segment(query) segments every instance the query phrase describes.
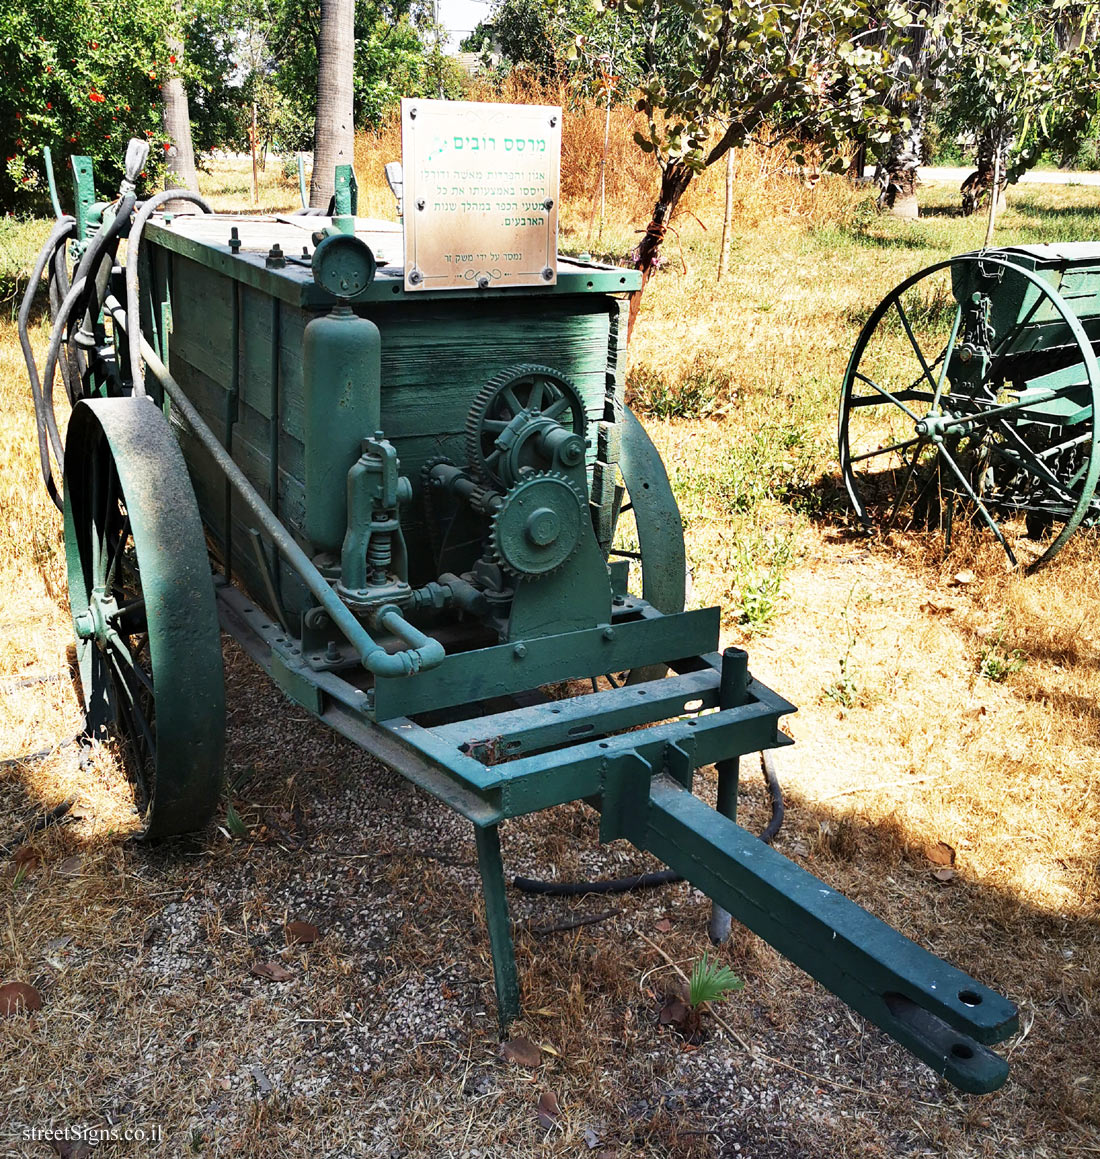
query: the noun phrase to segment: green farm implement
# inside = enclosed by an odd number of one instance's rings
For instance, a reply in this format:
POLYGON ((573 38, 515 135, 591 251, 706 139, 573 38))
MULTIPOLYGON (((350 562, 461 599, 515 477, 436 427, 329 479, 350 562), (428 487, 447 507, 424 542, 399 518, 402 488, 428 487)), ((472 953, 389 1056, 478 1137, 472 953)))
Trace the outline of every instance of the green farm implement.
MULTIPOLYGON (((959 1088, 987 1092, 1004 1082, 1008 1066, 988 1048, 1016 1030, 1013 1004, 906 938, 776 852, 735 823, 739 757, 789 744, 778 724, 794 707, 750 675, 744 651, 719 648, 719 609, 684 610, 685 554, 680 517, 661 459, 624 402, 626 294, 639 284, 635 271, 560 256, 550 250, 457 237, 435 265, 427 233, 412 248, 409 215, 451 212, 448 198, 416 188, 406 145, 404 227, 357 217, 351 171, 340 172, 330 214, 238 217, 215 214, 195 195, 173 192, 138 204, 129 183, 115 202, 96 201, 87 162, 73 158, 79 214, 61 218, 39 260, 49 279, 54 329, 43 374, 28 352, 45 479, 64 513, 71 600, 89 731, 109 729, 124 743, 145 834, 158 838, 204 826, 218 805, 226 721, 219 631, 229 632, 292 700, 470 821, 475 832, 502 1025, 518 1016, 518 990, 498 830, 509 819, 580 799, 600 810, 600 840, 625 839, 654 854, 714 899, 711 935, 722 938, 733 914, 959 1088), (73 407, 64 447, 52 416, 58 373, 73 407), (692 793, 699 768, 717 766, 718 811, 692 793)), ((508 125, 473 136, 438 135, 447 145, 548 156, 538 129, 508 125)), ((536 189, 527 169, 505 214, 544 231, 558 191, 536 189)), ((490 205, 499 192, 472 193, 472 206, 490 205)), ((525 111, 555 128, 557 110, 525 111)))
POLYGON ((964 254, 920 271, 893 289, 872 313, 856 343, 844 381, 839 420, 839 448, 844 481, 855 512, 868 530, 916 529, 937 531, 949 546, 955 529, 973 524, 987 529, 1002 547, 1010 564, 1036 568, 1052 559, 1078 527, 1092 526, 1100 515, 1096 489, 1100 467, 1096 419, 1100 376, 1096 357, 1100 336, 1100 247, 1086 242, 1012 247, 964 254))

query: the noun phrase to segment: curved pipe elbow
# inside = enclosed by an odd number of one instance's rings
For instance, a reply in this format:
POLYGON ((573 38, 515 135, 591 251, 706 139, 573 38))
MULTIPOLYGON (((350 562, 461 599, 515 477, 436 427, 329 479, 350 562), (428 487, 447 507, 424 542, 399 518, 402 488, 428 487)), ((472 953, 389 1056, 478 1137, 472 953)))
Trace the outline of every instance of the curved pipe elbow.
POLYGON ((421 632, 406 621, 396 605, 388 605, 377 614, 378 624, 410 647, 401 652, 390 654, 380 648, 363 658, 364 666, 376 676, 388 677, 412 675, 419 671, 434 668, 442 662, 446 655, 442 644, 421 632))

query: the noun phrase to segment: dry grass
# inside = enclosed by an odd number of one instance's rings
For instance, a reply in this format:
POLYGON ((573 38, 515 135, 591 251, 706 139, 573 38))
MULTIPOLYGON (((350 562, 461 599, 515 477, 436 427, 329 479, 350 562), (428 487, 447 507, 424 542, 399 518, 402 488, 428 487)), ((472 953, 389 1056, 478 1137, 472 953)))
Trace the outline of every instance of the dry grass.
MULTIPOLYGON (((1097 791, 1100 589, 1094 539, 1078 536, 1051 568, 1031 578, 1005 573, 1000 556, 977 538, 944 560, 917 535, 874 546, 851 536, 835 494, 834 395, 861 317, 893 283, 943 251, 967 248, 980 226, 942 215, 907 226, 870 218, 847 186, 764 178, 765 157, 743 158, 732 278, 719 290, 712 284, 721 195, 702 183, 679 231, 666 271, 652 283, 632 355, 634 389, 693 387, 709 399, 709 417, 649 421, 684 507, 698 602, 722 602, 729 640, 750 639, 753 672, 801 706, 779 764, 789 801, 780 849, 1021 1005, 1024 1032, 1009 1047, 1014 1075, 1003 1092, 979 1099, 957 1095, 744 931, 720 954, 748 983, 722 1013, 749 1051, 717 1030, 696 1050, 656 1024, 656 1011, 675 974, 638 931, 686 968, 704 949, 706 902, 686 886, 606 902, 514 899, 525 1020, 516 1030, 553 1049, 536 1073, 499 1060, 474 848, 466 826, 292 708, 228 645, 230 775, 250 838, 232 841, 219 830, 150 850, 128 844, 121 771, 108 750, 83 761, 76 746, 0 767, 0 975, 33 983, 45 997, 41 1012, 4 1021, 0 1076, 10 1133, 25 1124, 162 1125, 161 1148, 114 1144, 105 1154, 337 1156, 549 1156, 587 1153, 586 1130, 612 1155, 732 1157, 1083 1156, 1100 1151, 1100 1057, 1095 1030, 1100 981, 1100 802, 1097 791), (37 860, 20 874, 11 856, 28 819, 74 795, 80 820, 30 837, 37 860), (571 932, 538 937, 525 924, 615 908, 612 918, 571 932), (776 579, 770 619, 743 618, 762 559, 776 579), (956 879, 937 883, 923 847, 942 840, 957 850, 956 879), (979 675, 991 647, 1027 660, 1001 684, 979 675), (322 929, 315 946, 286 948, 283 925, 298 917, 322 929), (564 1118, 548 1131, 536 1124, 535 1102, 544 1089, 557 1092, 564 1118), (295 977, 277 985, 251 976, 251 965, 277 958, 295 977)), ((0 682, 64 672, 68 639, 60 528, 36 477, 31 421, 13 327, 0 330, 0 682)), ((505 826, 504 853, 509 872, 603 877, 647 867, 647 860, 620 843, 599 848, 595 816, 578 804, 505 826)), ((10 689, 0 703, 0 756, 38 753, 72 736, 80 724, 67 679, 10 689)), ((1005 234, 1056 233, 1094 193, 1018 194, 1005 234)), ((766 795, 747 766, 741 808, 747 827, 764 824, 766 795)), ((219 200, 247 206, 247 170, 219 170, 219 200)), ((566 216, 576 248, 587 248, 590 204, 577 195, 566 216)), ((360 144, 360 175, 393 157, 394 137, 360 144)), ((0 1155, 50 1155, 0 1128, 0 1155)), ((389 212, 378 181, 364 190, 364 212, 389 212)), ((604 232, 629 243, 637 205, 604 232)), ((297 191, 273 184, 267 203, 294 205, 297 191)), ((593 170, 577 167, 579 189, 591 190, 593 170)))

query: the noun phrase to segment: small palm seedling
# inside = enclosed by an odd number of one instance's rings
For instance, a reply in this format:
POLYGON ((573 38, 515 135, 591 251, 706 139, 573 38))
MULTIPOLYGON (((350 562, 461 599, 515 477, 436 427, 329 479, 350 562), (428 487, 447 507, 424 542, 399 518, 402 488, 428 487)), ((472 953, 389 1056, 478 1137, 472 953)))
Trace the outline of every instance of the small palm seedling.
POLYGON ((731 994, 743 988, 744 982, 727 966, 710 962, 705 951, 701 960, 695 962, 689 982, 688 1002, 693 1011, 698 1011, 702 1007, 709 1003, 727 1000, 731 994))

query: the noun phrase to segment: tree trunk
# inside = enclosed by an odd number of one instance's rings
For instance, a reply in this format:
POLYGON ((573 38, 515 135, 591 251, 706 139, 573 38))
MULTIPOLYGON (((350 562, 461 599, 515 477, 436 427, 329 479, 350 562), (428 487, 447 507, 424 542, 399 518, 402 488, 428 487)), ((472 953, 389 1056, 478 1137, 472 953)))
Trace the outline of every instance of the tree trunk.
POLYGON ((733 193, 734 165, 734 151, 732 147, 727 153, 727 161, 725 177, 725 199, 723 225, 721 239, 717 281, 721 282, 725 278, 728 268, 732 223, 733 193))
POLYGON ((910 127, 891 136, 882 166, 881 183, 878 205, 881 210, 902 218, 915 219, 920 216, 916 190, 917 184, 917 170, 922 160, 924 119, 924 102, 917 101, 911 106, 910 127))
POLYGON ((310 207, 326 209, 334 194, 334 166, 353 163, 354 145, 353 100, 354 50, 354 0, 321 0, 321 25, 318 58, 318 86, 314 142, 314 155, 310 194, 310 207))
POLYGON ((981 135, 978 142, 977 165, 976 171, 968 176, 961 186, 963 214, 969 216, 988 206, 996 168, 999 174, 997 197, 997 212, 1005 209, 1006 167, 1007 155, 1013 140, 992 130, 981 135))
MULTIPOLYGON (((165 130, 169 141, 169 147, 166 154, 166 188, 179 188, 198 193, 198 184, 191 133, 188 97, 182 81, 178 76, 170 76, 165 81, 162 94, 165 130)), ((174 36, 168 36, 166 41, 171 54, 179 60, 183 53, 183 43, 174 36)))
POLYGON ((658 201, 655 205, 651 220, 633 256, 635 267, 642 273, 642 285, 638 290, 631 293, 628 320, 628 341, 640 308, 642 295, 649 278, 659 265, 661 246, 670 221, 680 200, 690 184, 694 171, 681 162, 671 162, 663 171, 658 201))

